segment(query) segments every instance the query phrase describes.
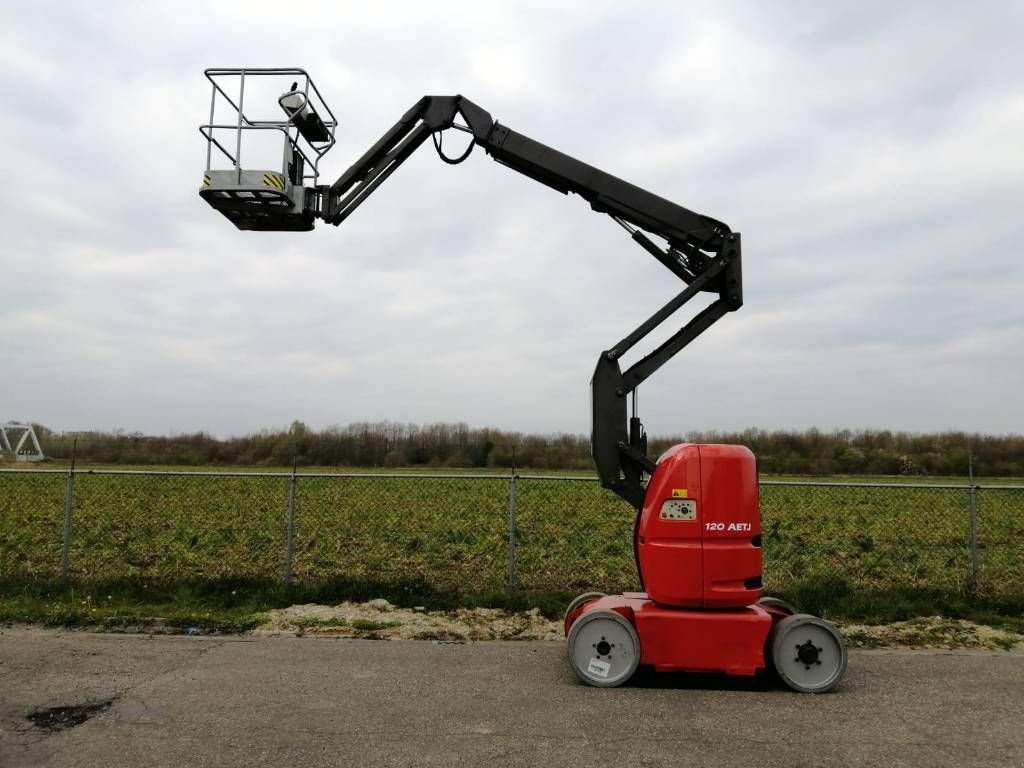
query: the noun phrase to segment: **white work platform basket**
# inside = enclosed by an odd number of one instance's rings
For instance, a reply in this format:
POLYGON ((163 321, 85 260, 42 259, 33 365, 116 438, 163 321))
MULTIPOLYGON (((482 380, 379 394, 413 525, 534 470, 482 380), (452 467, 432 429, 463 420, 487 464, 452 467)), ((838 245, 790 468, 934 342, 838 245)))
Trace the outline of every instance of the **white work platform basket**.
POLYGON ((301 68, 212 68, 204 72, 212 87, 209 122, 199 128, 207 143, 207 159, 200 196, 242 230, 275 231, 303 231, 312 229, 315 217, 319 161, 334 144, 337 121, 308 74, 301 68), (264 114, 255 110, 268 107, 274 111, 264 114))

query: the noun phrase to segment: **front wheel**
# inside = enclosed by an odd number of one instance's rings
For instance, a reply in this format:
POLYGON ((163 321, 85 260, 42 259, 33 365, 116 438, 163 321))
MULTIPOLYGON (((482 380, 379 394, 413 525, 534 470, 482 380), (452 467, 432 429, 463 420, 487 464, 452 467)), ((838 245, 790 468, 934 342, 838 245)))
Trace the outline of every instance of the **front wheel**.
POLYGON ((617 612, 604 610, 591 610, 581 616, 574 622, 567 639, 569 661, 574 671, 581 681, 595 687, 614 687, 626 683, 635 672, 639 664, 641 653, 639 637, 633 625, 617 612))
POLYGON ((782 619, 773 627, 770 640, 773 665, 777 674, 785 684, 794 690, 807 693, 823 693, 834 688, 844 675, 847 665, 847 649, 844 639, 830 622, 807 614, 795 614, 782 619))

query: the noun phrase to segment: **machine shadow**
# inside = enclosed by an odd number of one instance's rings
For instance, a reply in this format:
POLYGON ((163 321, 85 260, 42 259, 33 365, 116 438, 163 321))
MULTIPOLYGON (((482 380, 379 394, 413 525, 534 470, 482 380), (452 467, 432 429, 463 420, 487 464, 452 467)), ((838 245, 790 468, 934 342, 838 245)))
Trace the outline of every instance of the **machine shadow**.
POLYGON ((781 681, 767 671, 763 671, 752 677, 737 677, 719 673, 679 672, 658 672, 650 667, 640 667, 626 685, 632 688, 647 689, 698 690, 756 692, 779 692, 788 690, 781 681))

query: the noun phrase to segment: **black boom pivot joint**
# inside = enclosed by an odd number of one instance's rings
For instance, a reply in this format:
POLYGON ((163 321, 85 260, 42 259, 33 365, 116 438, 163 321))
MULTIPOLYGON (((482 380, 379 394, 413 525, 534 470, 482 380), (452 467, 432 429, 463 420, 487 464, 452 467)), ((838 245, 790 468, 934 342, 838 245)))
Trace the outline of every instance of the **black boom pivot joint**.
MULTIPOLYGON (((704 267, 686 276, 679 275, 688 286, 619 343, 603 353, 599 359, 591 382, 593 403, 592 452, 603 484, 640 509, 644 496, 643 473, 652 474, 656 465, 646 454, 646 436, 634 411, 628 435, 626 431, 626 397, 655 371, 725 314, 742 306, 741 249, 740 234, 729 232, 716 256, 705 257, 704 267), (667 340, 624 372, 620 369, 619 358, 692 298, 702 291, 717 293, 718 298, 698 313, 667 340)), ((634 232, 634 239, 646 238, 642 233, 634 232)))
MULTIPOLYGON (((223 191, 207 180, 201 193, 215 208, 224 199, 224 213, 241 229, 311 229, 314 217, 338 226, 430 136, 440 157, 452 165, 464 161, 476 145, 500 163, 562 193, 574 193, 585 199, 594 211, 608 215, 629 232, 632 238, 685 284, 685 288, 626 337, 600 355, 592 380, 592 452, 602 484, 640 510, 645 492, 644 475, 654 472, 655 464, 646 454, 646 437, 635 408, 635 390, 648 377, 725 314, 742 306, 741 237, 722 222, 696 213, 533 140, 493 120, 489 113, 461 95, 423 97, 333 184, 302 186, 299 176, 293 189, 286 178, 279 184, 294 195, 294 208, 285 207, 293 198, 260 190, 252 202, 245 196, 249 189, 229 178, 232 188, 223 191), (620 365, 622 356, 702 291, 718 296, 659 347, 622 372, 620 365), (447 128, 470 134, 471 141, 460 157, 445 156, 440 137, 447 128), (634 394, 633 415, 627 419, 627 397, 634 394), (666 241, 665 248, 651 240, 647 232, 666 241), (275 202, 279 208, 263 217, 275 202)), ((308 100, 298 99, 296 85, 280 100, 297 133, 310 131, 311 116, 306 114, 297 122, 308 100)), ((318 131, 315 138, 333 143, 334 116, 325 123, 311 123, 318 131)), ((245 181, 237 161, 238 179, 245 181)), ((316 91, 310 80, 306 92, 316 91)))

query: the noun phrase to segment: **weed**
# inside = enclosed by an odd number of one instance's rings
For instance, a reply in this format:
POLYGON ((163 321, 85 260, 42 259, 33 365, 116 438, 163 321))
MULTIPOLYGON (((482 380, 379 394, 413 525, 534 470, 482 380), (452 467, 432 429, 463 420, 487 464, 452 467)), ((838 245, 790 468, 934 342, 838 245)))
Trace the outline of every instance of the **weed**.
POLYGON ((366 633, 376 632, 400 626, 400 622, 392 621, 381 621, 360 619, 356 619, 351 621, 351 627, 355 630, 366 633))
POLYGON ((319 628, 339 628, 349 626, 349 622, 344 618, 340 617, 319 618, 315 617, 295 617, 290 621, 294 626, 300 629, 319 628))

